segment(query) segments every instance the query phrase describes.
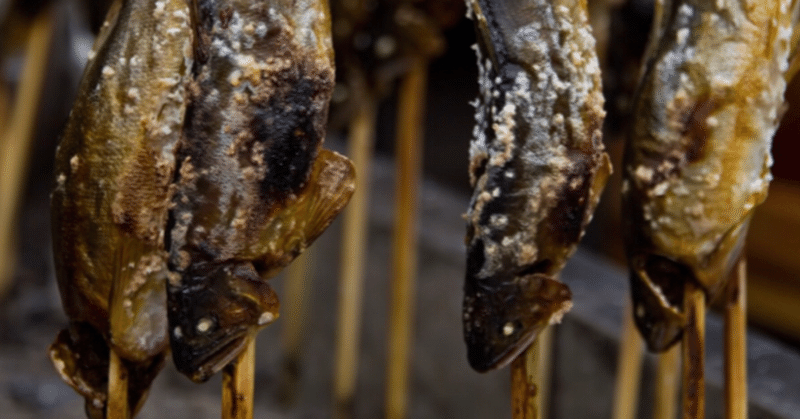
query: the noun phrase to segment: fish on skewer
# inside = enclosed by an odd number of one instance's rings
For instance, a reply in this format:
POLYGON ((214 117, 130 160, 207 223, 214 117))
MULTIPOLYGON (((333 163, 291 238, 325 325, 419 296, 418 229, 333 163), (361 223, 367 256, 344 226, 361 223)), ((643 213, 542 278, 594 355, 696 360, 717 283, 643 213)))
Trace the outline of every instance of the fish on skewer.
POLYGON ((50 356, 60 376, 86 399, 87 412, 91 418, 103 418, 105 413, 109 350, 114 351, 127 365, 130 380, 128 399, 133 413, 140 407, 152 380, 161 368, 168 346, 166 302, 167 254, 164 244, 164 230, 171 201, 171 185, 176 164, 174 156, 185 114, 184 85, 192 66, 190 16, 189 2, 182 0, 124 0, 115 3, 90 55, 77 98, 56 153, 56 183, 51 202, 55 265, 63 306, 69 318, 69 328, 61 332, 50 348, 50 356))
POLYGON ((474 105, 476 124, 470 149, 470 181, 474 191, 466 217, 468 254, 463 311, 463 324, 469 362, 478 372, 504 367, 526 349, 544 327, 559 321, 572 305, 570 289, 556 277, 575 249, 592 215, 611 170, 610 161, 601 141, 601 129, 604 116, 600 70, 587 17, 585 1, 469 0, 468 16, 474 20, 478 39, 479 95, 474 105))
POLYGON ((354 170, 350 161, 337 153, 321 149, 334 79, 334 66, 327 1, 251 0, 196 0, 196 59, 188 89, 187 114, 179 147, 173 207, 170 213, 168 307, 170 341, 176 368, 196 382, 204 381, 235 358, 242 350, 249 334, 277 319, 278 299, 266 281, 289 263, 320 235, 347 203, 353 192, 354 170))
POLYGON ((666 0, 656 3, 656 16, 642 80, 636 100, 631 137, 626 151, 623 186, 624 225, 636 324, 651 350, 664 351, 681 338, 686 321, 683 311, 684 288, 689 284, 702 289, 710 301, 720 295, 733 268, 741 256, 748 225, 754 210, 765 199, 770 179, 771 141, 784 109, 785 74, 791 47, 794 2, 790 0, 763 2, 666 0))

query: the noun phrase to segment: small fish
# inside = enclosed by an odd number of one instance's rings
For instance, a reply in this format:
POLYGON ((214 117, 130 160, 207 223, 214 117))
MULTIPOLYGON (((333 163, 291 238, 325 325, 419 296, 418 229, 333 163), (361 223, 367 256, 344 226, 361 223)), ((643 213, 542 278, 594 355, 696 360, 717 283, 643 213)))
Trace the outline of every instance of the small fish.
POLYGON ((56 183, 51 202, 54 253, 57 277, 64 309, 70 321, 68 329, 61 332, 50 349, 50 356, 62 378, 86 398, 87 413, 93 418, 104 418, 110 349, 127 364, 129 375, 129 405, 134 413, 141 406, 151 382, 161 368, 168 346, 166 298, 167 254, 164 244, 164 226, 167 220, 176 163, 174 156, 185 114, 184 87, 192 66, 190 16, 189 3, 183 0, 127 0, 115 2, 95 44, 81 82, 78 94, 56 154, 56 183))
POLYGON ((587 19, 586 2, 501 0, 468 0, 468 14, 475 22, 478 41, 479 95, 474 104, 476 124, 470 149, 470 181, 474 191, 466 217, 468 254, 463 311, 463 323, 469 363, 480 372, 503 367, 529 346, 541 330, 549 324, 558 322, 572 305, 570 289, 556 278, 575 249, 596 206, 612 167, 601 140, 604 101, 595 44, 587 19))
POLYGON ((320 148, 323 141, 330 97, 335 79, 328 6, 326 1, 250 0, 196 0, 197 30, 193 79, 188 86, 187 115, 178 152, 174 199, 169 221, 169 265, 172 272, 168 286, 168 318, 173 359, 177 369, 195 381, 203 382, 241 353, 246 335, 278 318, 278 299, 266 280, 288 264, 320 235, 347 203, 354 190, 354 167, 344 156, 320 148))
POLYGON ((685 284, 690 282, 705 290, 707 298, 712 300, 721 293, 733 268, 741 255, 749 222, 756 207, 765 199, 771 176, 771 141, 783 112, 785 80, 792 35, 792 0, 765 2, 705 1, 665 1, 656 3, 656 16, 642 80, 636 100, 630 140, 626 152, 623 176, 623 216, 636 323, 651 351, 664 351, 681 338, 686 320, 682 308, 685 284))

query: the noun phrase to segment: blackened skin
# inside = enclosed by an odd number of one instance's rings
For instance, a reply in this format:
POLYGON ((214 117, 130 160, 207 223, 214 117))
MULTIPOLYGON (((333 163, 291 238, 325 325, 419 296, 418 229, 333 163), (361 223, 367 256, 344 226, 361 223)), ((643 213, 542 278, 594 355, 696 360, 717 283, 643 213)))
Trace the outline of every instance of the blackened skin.
POLYGON ((192 265, 183 274, 180 287, 169 286, 168 292, 168 311, 173 359, 177 369, 197 382, 203 382, 231 361, 230 357, 238 353, 235 349, 243 344, 249 329, 258 326, 263 312, 277 318, 278 306, 277 297, 267 282, 263 281, 249 262, 199 262, 192 265))
POLYGON ((290 193, 296 193, 305 183, 320 140, 314 128, 314 102, 320 93, 320 81, 310 78, 302 78, 296 81, 291 81, 291 88, 282 97, 271 96, 267 106, 259 107, 249 123, 256 142, 262 142, 265 146, 265 158, 269 173, 261 183, 261 195, 263 199, 282 200, 290 193))
POLYGON ((546 234, 541 240, 549 240, 553 242, 553 246, 567 247, 572 246, 579 241, 586 222, 586 214, 591 194, 592 178, 585 175, 590 172, 592 164, 589 156, 582 156, 578 158, 571 158, 574 163, 558 196, 558 201, 548 217, 552 221, 544 225, 546 234), (575 182, 578 187, 571 187, 575 182))

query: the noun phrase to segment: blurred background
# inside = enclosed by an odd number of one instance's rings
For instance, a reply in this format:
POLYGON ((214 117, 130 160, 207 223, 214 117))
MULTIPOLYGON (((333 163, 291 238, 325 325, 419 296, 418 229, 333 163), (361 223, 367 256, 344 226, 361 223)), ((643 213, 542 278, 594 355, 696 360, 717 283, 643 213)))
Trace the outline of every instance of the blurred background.
MULTIPOLYGON (((368 227, 358 378, 352 413, 356 417, 383 417, 390 280, 396 129, 409 121, 398 120, 398 85, 416 60, 424 61, 427 78, 423 104, 422 181, 406 186, 418 190, 419 232, 417 282, 408 319, 412 325, 409 418, 468 418, 509 417, 507 371, 479 375, 468 368, 461 336, 461 292, 465 259, 462 216, 470 196, 467 172, 467 151, 473 123, 472 100, 477 92, 473 29, 460 0, 422 1, 378 1, 332 0, 337 60, 337 85, 332 106, 328 147, 348 153, 347 132, 365 97, 373 104, 376 117, 368 227)), ((66 326, 54 277, 50 239, 49 207, 54 151, 71 106, 89 49, 110 2, 103 0, 0 0, 0 418, 83 418, 82 400, 59 380, 45 353, 57 331, 66 326)), ((565 279, 575 293, 576 307, 557 332, 551 417, 608 417, 615 366, 617 334, 628 294, 620 230, 620 164, 630 102, 650 24, 653 2, 645 0, 588 0, 604 73, 608 114, 604 138, 616 170, 575 261, 568 266, 565 279)), ((755 355, 779 364, 751 362, 752 380, 764 379, 766 407, 753 407, 750 417, 800 417, 800 402, 800 234, 800 166, 791 159, 800 156, 800 84, 796 79, 787 89, 788 108, 773 145, 774 177, 767 200, 757 211, 747 240, 749 318, 758 345, 755 355)), ((299 296, 281 300, 287 315, 261 333, 258 342, 256 417, 331 417, 333 375, 332 354, 336 334, 337 274, 350 249, 341 243, 342 225, 339 219, 299 263, 308 264, 299 296), (299 344, 287 346, 287 333, 299 344)), ((168 364, 140 417, 219 417, 219 377, 200 387, 180 376, 168 364)), ((279 296, 284 297, 285 278, 273 279, 279 296)), ((648 413, 646 400, 640 414, 648 413)))

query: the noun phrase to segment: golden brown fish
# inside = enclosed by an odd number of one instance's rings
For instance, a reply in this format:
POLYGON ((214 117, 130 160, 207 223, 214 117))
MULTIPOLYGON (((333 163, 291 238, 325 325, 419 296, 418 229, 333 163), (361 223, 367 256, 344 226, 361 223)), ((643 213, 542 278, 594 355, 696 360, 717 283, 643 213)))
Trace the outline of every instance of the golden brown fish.
POLYGON ((770 180, 771 140, 780 120, 784 103, 785 77, 792 34, 792 0, 755 2, 698 0, 690 1, 665 1, 657 3, 656 17, 643 78, 636 101, 631 138, 626 152, 623 189, 623 202, 627 251, 631 267, 631 282, 636 323, 651 350, 664 351, 681 337, 685 322, 682 310, 684 286, 688 281, 704 289, 709 300, 718 296, 741 253, 749 222, 754 210, 765 198, 770 180))
POLYGON ((529 346, 542 328, 559 320, 571 306, 571 294, 567 286, 557 280, 557 275, 575 249, 594 210, 611 169, 609 160, 601 141, 601 129, 604 116, 599 67, 587 18, 585 1, 469 0, 467 4, 478 35, 479 96, 476 101, 476 125, 470 151, 470 177, 474 192, 466 218, 468 251, 463 320, 469 362, 478 372, 503 367, 529 346))
POLYGON ((127 0, 115 3, 93 49, 80 86, 79 93, 56 154, 56 186, 52 196, 52 219, 55 262, 63 306, 70 320, 69 329, 62 331, 50 349, 50 355, 62 378, 86 398, 87 412, 96 419, 104 416, 109 354, 109 348, 123 359, 130 372, 129 404, 135 412, 143 400, 150 383, 161 367, 168 342, 166 315, 167 254, 163 244, 175 166, 174 156, 185 114, 184 85, 192 65, 189 4, 183 0, 127 0))

